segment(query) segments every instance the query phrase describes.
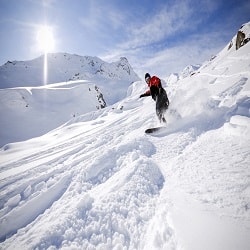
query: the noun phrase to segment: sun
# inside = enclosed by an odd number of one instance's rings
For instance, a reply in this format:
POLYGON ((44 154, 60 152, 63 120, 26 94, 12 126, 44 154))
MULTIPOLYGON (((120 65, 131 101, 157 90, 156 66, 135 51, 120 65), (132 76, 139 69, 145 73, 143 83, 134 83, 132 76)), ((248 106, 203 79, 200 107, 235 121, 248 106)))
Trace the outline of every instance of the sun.
POLYGON ((38 29, 37 33, 37 37, 36 35, 38 49, 46 53, 53 51, 55 43, 53 32, 53 31, 52 27, 48 26, 42 26, 38 29))

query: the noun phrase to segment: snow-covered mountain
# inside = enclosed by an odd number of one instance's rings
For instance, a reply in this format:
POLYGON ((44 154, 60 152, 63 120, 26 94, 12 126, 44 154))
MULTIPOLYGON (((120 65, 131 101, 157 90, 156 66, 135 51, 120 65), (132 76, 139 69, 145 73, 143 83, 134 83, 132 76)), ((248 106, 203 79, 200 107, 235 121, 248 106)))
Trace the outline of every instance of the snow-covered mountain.
POLYGON ((105 99, 108 104, 112 104, 125 97, 128 86, 133 82, 139 80, 138 76, 134 71, 125 57, 120 58, 120 60, 116 62, 110 63, 105 62, 98 57, 82 56, 63 53, 49 53, 47 56, 47 71, 46 78, 44 76, 44 56, 28 61, 15 61, 6 63, 0 67, 0 88, 27 87, 32 87, 44 85, 46 79, 46 84, 56 83, 77 80, 88 80, 95 83, 103 94, 105 99), (113 91, 115 87, 117 91, 113 91))
POLYGON ((64 53, 53 53, 48 55, 48 60, 47 64, 48 70, 47 80, 49 84, 43 85, 43 70, 44 58, 43 56, 33 60, 21 62, 16 61, 7 63, 0 67, 0 86, 6 87, 0 90, 0 113, 1 117, 0 122, 0 146, 11 142, 15 142, 29 139, 44 134, 68 121, 73 117, 103 108, 120 100, 126 96, 129 85, 133 82, 139 79, 125 57, 121 58, 118 62, 110 63, 105 62, 96 57, 72 55, 64 53), (37 117, 35 120, 30 117, 37 117))
POLYGON ((165 80, 168 86, 169 85, 176 84, 179 80, 183 80, 183 79, 192 75, 196 73, 200 67, 202 65, 197 64, 195 65, 189 65, 184 68, 180 73, 173 73, 168 76, 165 80))
MULTIPOLYGON (((166 114, 167 125, 163 130, 151 136, 144 134, 146 128, 159 125, 155 113, 155 103, 150 97, 138 98, 146 89, 145 82, 137 81, 129 86, 126 98, 111 106, 74 117, 62 126, 42 136, 23 142, 7 144, 0 150, 0 248, 5 249, 178 249, 248 250, 250 243, 250 140, 250 43, 246 43, 236 50, 236 35, 229 50, 229 44, 212 60, 204 63, 196 73, 179 80, 176 84, 165 86, 170 100, 170 107, 166 114)), ((249 23, 244 26, 245 34, 250 30, 249 23)), ((30 116, 30 120, 38 118, 30 116)))

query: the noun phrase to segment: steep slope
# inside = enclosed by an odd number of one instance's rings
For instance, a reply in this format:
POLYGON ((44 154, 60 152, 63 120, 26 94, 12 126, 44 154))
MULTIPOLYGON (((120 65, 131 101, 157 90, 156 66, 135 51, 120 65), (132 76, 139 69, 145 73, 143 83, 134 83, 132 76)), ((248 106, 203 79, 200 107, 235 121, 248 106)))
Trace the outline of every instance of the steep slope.
POLYGON ((227 50, 227 47, 211 61, 205 63, 196 74, 187 77, 170 86, 166 86, 171 104, 166 116, 168 122, 165 130, 151 136, 143 134, 146 128, 157 125, 154 103, 150 98, 137 98, 146 89, 145 82, 135 82, 129 87, 127 97, 113 106, 73 118, 67 123, 43 136, 24 142, 5 145, 0 152, 0 247, 6 249, 177 249, 248 250, 250 243, 250 216, 249 211, 250 189, 249 168, 250 154, 249 148, 250 120, 250 42, 239 49, 227 50))

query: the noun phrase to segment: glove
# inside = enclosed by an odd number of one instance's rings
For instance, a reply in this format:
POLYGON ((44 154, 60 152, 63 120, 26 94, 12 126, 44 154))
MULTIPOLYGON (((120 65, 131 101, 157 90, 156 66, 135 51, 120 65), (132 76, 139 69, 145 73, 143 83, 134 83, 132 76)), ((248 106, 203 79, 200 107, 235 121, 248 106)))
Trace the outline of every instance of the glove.
POLYGON ((144 94, 141 94, 139 98, 141 98, 145 96, 144 94))

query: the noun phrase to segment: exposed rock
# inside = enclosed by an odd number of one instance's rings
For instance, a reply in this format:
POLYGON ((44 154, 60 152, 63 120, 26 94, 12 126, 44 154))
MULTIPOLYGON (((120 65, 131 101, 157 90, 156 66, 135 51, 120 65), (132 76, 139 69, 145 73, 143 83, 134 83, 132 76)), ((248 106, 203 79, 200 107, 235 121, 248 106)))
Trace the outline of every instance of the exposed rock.
POLYGON ((250 34, 249 30, 250 26, 250 22, 247 23, 242 25, 240 29, 238 30, 237 34, 231 41, 228 46, 228 50, 230 50, 233 46, 235 42, 235 47, 237 51, 240 47, 241 47, 245 45, 245 44, 249 42, 250 38, 250 34))
POLYGON ((244 45, 245 34, 240 30, 239 30, 237 34, 236 41, 236 50, 237 50, 242 46, 244 45))
MULTIPOLYGON (((101 109, 106 107, 107 105, 104 99, 103 94, 102 94, 97 86, 95 86, 95 89, 97 93, 97 98, 100 105, 100 107, 101 109)), ((96 108, 99 109, 99 107, 96 108)))

